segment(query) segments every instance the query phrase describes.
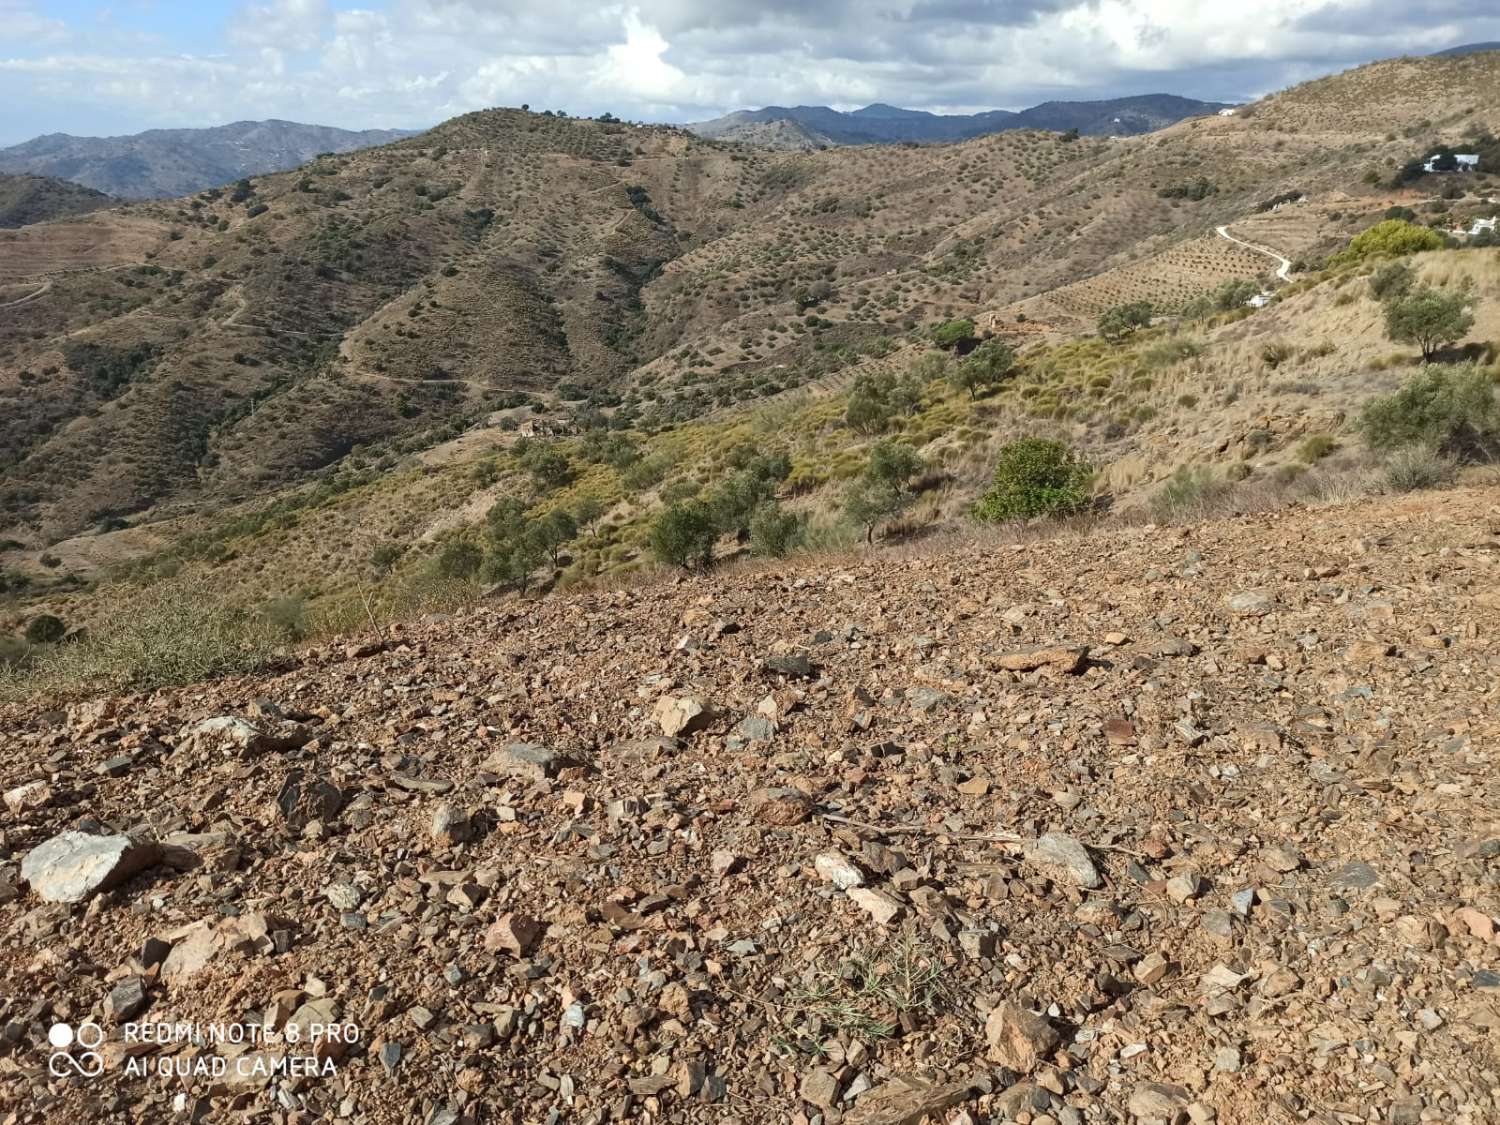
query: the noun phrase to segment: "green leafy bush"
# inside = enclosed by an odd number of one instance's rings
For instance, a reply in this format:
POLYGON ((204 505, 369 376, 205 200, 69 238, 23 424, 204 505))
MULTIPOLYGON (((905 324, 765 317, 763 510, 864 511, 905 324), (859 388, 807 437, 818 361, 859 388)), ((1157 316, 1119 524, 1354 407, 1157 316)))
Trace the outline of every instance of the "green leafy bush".
POLYGON ((973 320, 966 318, 956 318, 944 322, 931 329, 931 339, 939 348, 952 348, 965 341, 973 338, 975 327, 973 320))
POLYGON ((696 565, 705 566, 710 562, 719 533, 713 514, 707 505, 700 501, 686 500, 669 506, 655 520, 649 532, 648 543, 655 557, 661 561, 684 567, 696 565))
POLYGON ((1007 443, 1000 451, 994 473, 992 487, 977 504, 974 514, 979 521, 994 522, 1030 518, 1043 515, 1064 515, 1077 512, 1087 506, 1093 470, 1062 442, 1032 438, 1007 443))
POLYGON ((1500 410, 1497 406, 1493 379, 1473 365, 1468 364, 1446 369, 1434 367, 1424 368, 1392 395, 1368 402, 1361 416, 1360 427, 1367 444, 1376 451, 1390 451, 1406 447, 1422 446, 1444 455, 1468 459, 1492 458, 1500 445, 1500 410))
POLYGON ((761 556, 781 558, 787 555, 805 540, 806 530, 806 516, 788 511, 773 501, 766 501, 756 508, 749 522, 749 540, 752 552, 761 556))
POLYGON ((27 641, 32 644, 53 644, 61 641, 66 633, 66 627, 63 621, 55 615, 43 613, 36 616, 27 623, 24 634, 27 641))
POLYGON ((1353 238, 1347 248, 1330 258, 1330 264, 1337 265, 1361 262, 1373 258, 1399 257, 1415 253, 1443 248, 1446 244, 1444 237, 1429 228, 1398 219, 1389 219, 1376 224, 1353 238))

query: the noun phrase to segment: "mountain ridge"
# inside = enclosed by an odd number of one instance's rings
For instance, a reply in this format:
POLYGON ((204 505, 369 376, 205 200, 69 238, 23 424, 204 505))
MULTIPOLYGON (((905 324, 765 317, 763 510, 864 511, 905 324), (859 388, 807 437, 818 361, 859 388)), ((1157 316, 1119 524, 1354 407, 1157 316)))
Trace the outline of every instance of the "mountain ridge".
POLYGON ((227 184, 243 177, 290 170, 325 152, 342 153, 392 142, 415 134, 409 130, 349 130, 277 119, 243 120, 205 128, 153 129, 133 134, 99 137, 48 133, 0 150, 0 173, 43 175, 65 180, 123 199, 169 198, 227 184))
POLYGON ((1078 130, 1080 134, 1125 136, 1151 132, 1189 117, 1202 116, 1230 107, 1230 103, 1207 102, 1171 94, 1149 94, 1090 101, 1049 101, 1018 111, 998 109, 969 114, 939 114, 876 102, 846 113, 827 106, 768 106, 752 110, 740 110, 709 121, 688 124, 687 129, 707 138, 778 147, 807 147, 891 143, 952 143, 1011 129, 1078 130))

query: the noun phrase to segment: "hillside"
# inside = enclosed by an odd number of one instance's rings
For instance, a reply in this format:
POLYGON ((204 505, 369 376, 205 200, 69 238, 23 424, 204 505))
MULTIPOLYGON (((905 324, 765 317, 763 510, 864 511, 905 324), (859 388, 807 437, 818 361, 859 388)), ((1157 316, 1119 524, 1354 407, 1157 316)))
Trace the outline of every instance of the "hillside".
POLYGON ((104 194, 64 180, 38 176, 0 174, 0 229, 13 229, 31 224, 80 215, 114 205, 116 201, 104 194))
POLYGON ((386 143, 411 134, 401 130, 349 130, 277 120, 237 122, 210 128, 158 129, 127 136, 89 138, 52 133, 0 150, 0 173, 27 174, 64 179, 119 198, 134 199, 175 197, 233 182, 239 178, 295 168, 323 153, 342 153, 386 143))
MULTIPOLYGON (((1322 260, 1397 204, 1439 224, 1490 213, 1478 194, 1449 202, 1377 183, 1433 141, 1500 124, 1485 105, 1419 129, 1387 114, 1371 132, 1288 130, 1282 123, 1371 88, 1363 70, 1283 93, 1233 116, 1188 120, 1143 137, 1095 138, 1012 131, 943 147, 854 146, 780 154, 706 141, 681 130, 500 110, 464 115, 422 136, 174 202, 149 202, 0 236, 0 571, 78 624, 109 612, 108 579, 207 576, 244 601, 308 615, 295 629, 348 621, 366 592, 384 612, 428 606, 430 566, 450 546, 485 542, 484 516, 499 500, 519 500, 535 515, 602 504, 600 520, 534 576, 560 586, 650 567, 647 533, 666 504, 713 489, 751 448, 788 456, 783 497, 824 545, 850 542, 840 496, 882 434, 913 448, 926 465, 917 499, 891 537, 964 522, 1005 441, 1036 431, 1068 439, 1097 467, 1102 502, 1140 512, 1180 469, 1202 469, 1246 498, 1300 495, 1305 441, 1338 454, 1322 467, 1370 475, 1349 424, 1369 397, 1392 392, 1410 372, 1411 351, 1390 344, 1364 267, 1321 271, 1322 260), (913 400, 875 432, 850 425, 846 414, 857 387, 910 376, 934 359, 927 329, 958 315, 1021 349, 1014 377, 980 397, 924 374, 913 400), (1155 327, 1115 344, 1092 334, 1101 311, 1144 299, 1163 315, 1155 327), (1270 308, 1186 313, 1225 281, 1278 294, 1270 308), (535 429, 557 472, 536 473, 519 436, 535 429), (1274 277, 1283 254, 1296 266, 1290 285, 1274 277)), ((1493 364, 1500 289, 1492 252, 1463 249, 1423 255, 1420 276, 1450 288, 1471 279, 1480 304, 1464 353, 1493 364)), ((1430 67, 1444 80, 1489 81, 1468 62, 1399 60, 1370 69, 1430 67)), ((34 610, 13 598, 5 621, 18 629, 34 610)))
POLYGON ((0 1091, 61 1120, 164 1120, 188 1106, 203 1119, 267 1112, 385 1122, 668 1120, 776 1125, 819 1115, 857 1125, 928 1121, 1215 1121, 1222 1125, 1354 1120, 1493 1122, 1500 1008, 1497 783, 1500 516, 1491 487, 1172 528, 1144 527, 1028 544, 987 541, 743 570, 608 592, 504 603, 349 643, 296 651, 268 674, 49 710, 0 709, 7 824, 0 859, 5 1021, 14 1043, 0 1091), (46 1071, 52 1021, 99 1024, 100 1077, 59 1082, 46 1071), (264 1042, 124 1042, 125 1025, 255 1023, 264 1042), (273 1059, 308 1055, 315 1071, 269 1084, 273 1059), (170 1083, 130 1071, 182 1064, 170 1083), (312 1027, 350 1024, 338 1043, 312 1027))
POLYGON ((738 111, 712 120, 688 125, 689 130, 703 137, 784 150, 801 150, 819 146, 906 143, 951 143, 1008 130, 1047 130, 1065 132, 1074 128, 1084 135, 1127 136, 1154 131, 1186 118, 1213 114, 1225 105, 1159 93, 1100 101, 1053 101, 1020 111, 993 110, 971 115, 942 115, 876 103, 847 113, 824 106, 771 107, 738 111))

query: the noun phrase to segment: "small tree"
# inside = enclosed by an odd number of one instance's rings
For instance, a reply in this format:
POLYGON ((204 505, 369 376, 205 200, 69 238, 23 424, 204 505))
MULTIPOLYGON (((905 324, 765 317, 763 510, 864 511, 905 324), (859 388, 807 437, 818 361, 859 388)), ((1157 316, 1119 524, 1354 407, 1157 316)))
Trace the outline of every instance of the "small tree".
POLYGON ((1402 297, 1409 293, 1415 282, 1415 271, 1408 261, 1395 261, 1382 266, 1373 273, 1369 282, 1371 294, 1376 300, 1387 301, 1402 297))
POLYGON ((684 567, 696 565, 705 566, 711 561, 713 549, 719 533, 710 509, 704 503, 694 500, 685 500, 668 507, 658 516, 649 533, 648 542, 653 553, 659 560, 684 567))
POLYGON ((1385 307, 1386 332, 1393 341, 1420 346, 1424 362, 1430 362, 1440 348, 1463 337, 1473 325, 1474 317, 1470 309, 1474 298, 1467 292, 1449 293, 1431 286, 1421 286, 1388 301, 1385 307))
POLYGON ((597 497, 592 495, 586 495, 577 502, 573 513, 573 517, 579 527, 588 531, 591 535, 595 533, 595 526, 605 513, 606 509, 605 503, 597 497))
POLYGON ((1137 301, 1123 304, 1113 307, 1100 316, 1097 325, 1099 334, 1111 342, 1119 342, 1140 328, 1150 327, 1154 312, 1154 306, 1148 301, 1137 301))
POLYGON ((844 419, 851 429, 862 434, 875 434, 883 432, 889 424, 892 412, 892 406, 870 386, 862 386, 857 383, 848 400, 844 419))
POLYGON ((881 441, 871 448, 869 459, 861 476, 846 489, 843 500, 844 513, 850 520, 863 527, 867 544, 873 544, 874 531, 879 524, 900 514, 909 502, 908 482, 924 467, 921 457, 908 446, 889 441, 881 441))
POLYGON ((977 504, 974 514, 978 520, 993 522, 1030 518, 1041 515, 1064 515, 1079 511, 1088 503, 1092 469, 1062 442, 1032 438, 1009 443, 1000 450, 991 488, 977 504))
POLYGON ((899 491, 904 491, 910 479, 922 470, 924 463, 919 454, 909 446, 888 440, 879 442, 872 446, 864 473, 866 478, 899 491))
POLYGON ((562 509, 555 509, 536 522, 534 534, 538 543, 550 559, 554 567, 558 565, 561 548, 576 538, 578 533, 578 527, 573 516, 562 509))
POLYGON ((999 340, 991 340, 979 346, 953 368, 950 378, 955 388, 967 391, 972 401, 976 399, 980 391, 992 389, 1014 370, 1016 362, 1016 354, 1010 346, 999 340))
POLYGON ((520 463, 533 477, 540 487, 549 489, 561 487, 573 479, 573 470, 566 456, 554 448, 538 443, 530 443, 520 457, 520 463))
POLYGON ((864 529, 864 535, 867 545, 873 545, 874 530, 884 521, 900 514, 907 502, 907 497, 899 490, 862 476, 851 483, 845 491, 843 499, 843 507, 845 514, 850 520, 864 529))

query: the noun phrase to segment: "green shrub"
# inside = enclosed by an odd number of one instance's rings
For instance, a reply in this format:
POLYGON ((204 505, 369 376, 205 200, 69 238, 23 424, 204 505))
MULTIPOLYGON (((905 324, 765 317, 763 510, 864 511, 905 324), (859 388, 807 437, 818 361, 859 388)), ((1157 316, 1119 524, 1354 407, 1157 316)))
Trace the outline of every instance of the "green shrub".
POLYGON ((66 633, 66 627, 63 621, 54 615, 43 613, 31 619, 25 629, 25 640, 32 644, 54 644, 61 640, 66 633))
POLYGON ((260 615, 273 630, 288 640, 296 640, 303 637, 307 630, 306 600, 297 595, 271 600, 260 607, 260 615))
POLYGON ((1262 346, 1260 354, 1262 360, 1268 368, 1274 369, 1293 356, 1293 348, 1284 342, 1278 340, 1268 342, 1262 346))
POLYGON ((1446 244, 1442 235, 1428 228, 1399 219, 1389 219, 1381 222, 1355 236, 1346 249, 1330 258, 1330 264, 1337 265, 1361 262, 1373 258, 1399 257, 1419 252, 1444 248, 1446 244))
POLYGON ((965 341, 973 338, 975 327, 973 320, 966 318, 956 318, 944 322, 931 329, 931 340, 940 348, 952 348, 965 341))
POLYGON ((711 561, 713 549, 719 534, 712 512, 706 504, 695 500, 688 500, 671 505, 662 512, 652 524, 648 538, 649 547, 658 560, 684 567, 707 564, 711 561))
POLYGON ((1296 454, 1298 460, 1308 464, 1312 464, 1328 456, 1338 448, 1338 441, 1332 435, 1318 434, 1307 437, 1300 445, 1296 454))
POLYGON ((1083 509, 1089 501, 1089 488, 1093 475, 1093 470, 1062 442, 1033 438, 1010 442, 1000 450, 990 490, 981 498, 974 512, 976 518, 990 522, 1030 518, 1042 515, 1067 515, 1083 509))
POLYGON ((1469 364, 1447 369, 1432 367, 1423 369, 1392 395, 1368 402, 1361 416, 1360 427, 1367 444, 1376 451, 1387 451, 1414 446, 1425 446, 1443 455, 1466 459, 1492 458, 1500 445, 1500 410, 1497 406, 1494 383, 1485 372, 1469 364))
POLYGON ((804 541, 806 534, 806 516, 788 511, 773 501, 766 501, 756 509, 749 522, 749 540, 751 549, 756 555, 779 558, 784 557, 804 541))
POLYGON ((483 553, 478 546, 464 539, 451 539, 444 545, 435 562, 435 568, 439 576, 446 578, 468 578, 476 574, 483 560, 483 553))

